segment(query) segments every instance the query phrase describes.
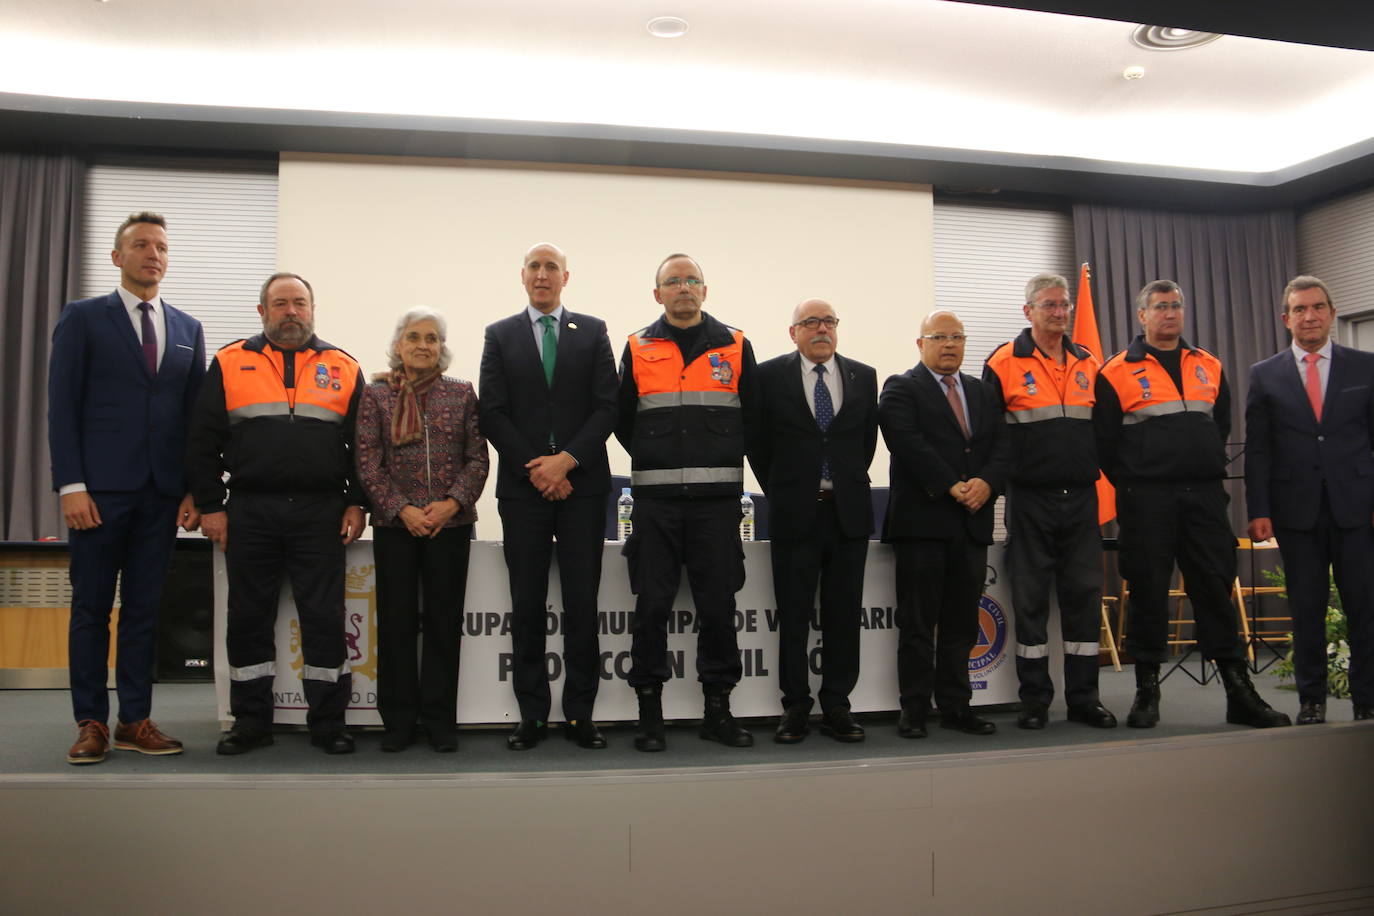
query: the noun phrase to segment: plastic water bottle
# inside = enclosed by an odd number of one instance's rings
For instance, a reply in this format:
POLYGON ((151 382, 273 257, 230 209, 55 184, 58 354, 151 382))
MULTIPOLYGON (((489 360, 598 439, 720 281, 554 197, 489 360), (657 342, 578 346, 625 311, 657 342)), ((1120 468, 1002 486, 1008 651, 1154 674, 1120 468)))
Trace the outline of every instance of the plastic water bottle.
POLYGON ((630 487, 623 487, 620 496, 617 501, 617 538, 622 541, 627 540, 633 530, 632 516, 633 512, 633 499, 630 487))
POLYGON ((742 517, 740 523, 740 541, 751 542, 755 540, 755 505, 750 495, 746 490, 740 500, 742 517))

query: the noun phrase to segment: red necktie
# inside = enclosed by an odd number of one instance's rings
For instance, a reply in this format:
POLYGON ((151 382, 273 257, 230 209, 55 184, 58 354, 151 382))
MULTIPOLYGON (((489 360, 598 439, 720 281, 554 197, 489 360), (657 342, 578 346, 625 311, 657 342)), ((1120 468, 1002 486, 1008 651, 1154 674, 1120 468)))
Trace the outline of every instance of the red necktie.
POLYGON ((1321 381, 1318 369, 1318 362, 1321 354, 1313 353, 1307 353, 1303 356, 1307 364, 1305 384, 1308 397, 1317 421, 1321 422, 1322 412, 1322 398, 1321 381))
POLYGON ((158 367, 157 354, 157 337, 155 327, 151 318, 152 305, 148 302, 141 302, 139 306, 141 313, 141 324, 142 346, 150 375, 156 376, 158 367))
POLYGON ((953 375, 943 376, 943 381, 947 388, 947 399, 965 439, 970 439, 970 432, 964 414, 962 400, 957 383, 953 375))

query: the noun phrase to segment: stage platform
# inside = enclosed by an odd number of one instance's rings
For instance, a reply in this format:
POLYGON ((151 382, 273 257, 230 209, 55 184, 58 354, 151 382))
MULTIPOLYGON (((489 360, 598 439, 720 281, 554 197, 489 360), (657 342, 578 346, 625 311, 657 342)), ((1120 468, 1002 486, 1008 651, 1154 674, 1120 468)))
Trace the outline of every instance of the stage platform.
MULTIPOLYGON (((332 758, 310 747, 303 732, 281 731, 274 746, 235 759, 216 756, 215 694, 209 684, 157 686, 154 718, 189 747, 179 758, 152 758, 116 751, 100 766, 70 767, 64 754, 74 735, 65 691, 0 691, 1 913, 70 913, 93 905, 145 913, 375 913, 399 906, 479 913, 903 913, 1374 913, 1374 779, 1374 723, 1352 723, 1349 701, 1331 701, 1328 725, 1260 731, 1224 724, 1223 690, 1176 674, 1166 682, 1159 729, 1100 731, 1063 721, 1061 707, 1045 732, 1020 731, 1012 709, 990 712, 999 733, 979 738, 936 728, 926 740, 901 740, 892 714, 861 715, 868 741, 844 746, 816 733, 797 746, 772 743, 773 720, 751 720, 756 746, 732 750, 698 739, 692 723, 670 727, 668 752, 651 756, 633 751, 633 725, 607 727, 610 749, 590 752, 554 736, 532 752, 510 752, 502 730, 463 729, 456 755, 437 755, 422 743, 402 754, 383 754, 378 731, 359 731, 357 754, 332 758)), ((1131 668, 1102 672, 1103 699, 1123 720, 1134 688, 1131 668)), ((1263 673, 1255 681, 1268 701, 1292 715, 1297 696, 1263 673)), ((668 690, 696 692, 695 683, 672 682, 668 690)))

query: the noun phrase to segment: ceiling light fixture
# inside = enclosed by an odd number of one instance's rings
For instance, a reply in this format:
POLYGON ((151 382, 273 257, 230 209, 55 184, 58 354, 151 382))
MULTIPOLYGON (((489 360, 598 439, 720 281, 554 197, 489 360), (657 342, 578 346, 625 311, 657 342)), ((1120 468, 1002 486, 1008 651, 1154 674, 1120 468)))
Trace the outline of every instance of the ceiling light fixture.
POLYGON ((687 33, 689 26, 687 20, 674 16, 660 16, 649 20, 646 27, 649 34, 657 38, 670 39, 681 37, 687 33))
POLYGON ((1220 33, 1208 32, 1161 26, 1139 25, 1132 32, 1131 41, 1139 47, 1149 50, 1180 50, 1198 47, 1209 43, 1221 37, 1220 33))
POLYGON ((1124 79, 1130 81, 1139 80, 1143 78, 1145 74, 1145 68, 1138 65, 1134 65, 1128 67, 1123 70, 1122 75, 1124 79))

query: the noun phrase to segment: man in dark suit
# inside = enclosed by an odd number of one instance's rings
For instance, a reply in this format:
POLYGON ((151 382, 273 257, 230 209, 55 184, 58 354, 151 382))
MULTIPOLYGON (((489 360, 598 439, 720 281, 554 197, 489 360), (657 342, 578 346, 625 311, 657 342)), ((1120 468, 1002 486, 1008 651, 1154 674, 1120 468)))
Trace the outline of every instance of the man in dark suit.
POLYGON ((150 717, 157 611, 178 523, 192 531, 200 521, 186 488, 182 460, 187 424, 205 373, 205 344, 200 322, 160 300, 159 287, 169 259, 164 217, 146 212, 131 215, 118 229, 111 261, 121 270, 121 286, 109 295, 68 303, 54 328, 49 368, 49 440, 53 478, 69 533, 72 602, 69 635, 69 668, 74 714, 81 733, 68 754, 69 764, 102 762, 109 744, 107 674, 109 625, 117 576, 122 573, 116 668, 119 714, 113 747, 153 755, 181 754, 182 743, 161 733, 150 717))
POLYGON ((1247 400, 1246 487, 1250 537, 1257 541, 1276 536, 1284 567, 1292 621, 1295 672, 1300 701, 1297 725, 1324 722, 1327 687, 1326 613, 1332 568, 1347 619, 1351 654, 1349 673, 1355 720, 1374 717, 1374 613, 1374 579, 1370 567, 1374 548, 1374 355, 1332 343, 1330 333, 1336 311, 1327 285, 1313 276, 1298 276, 1284 290, 1282 319, 1292 336, 1292 347, 1251 367, 1247 400))
POLYGON ((954 312, 941 310, 930 313, 921 326, 921 364, 886 381, 879 401, 878 418, 891 458, 891 494, 882 537, 895 547, 898 626, 898 670, 901 710, 898 732, 903 738, 924 738, 931 696, 939 707, 941 726, 979 735, 995 733, 994 723, 970 711, 969 655, 978 635, 979 601, 985 580, 987 547, 992 541, 995 497, 1005 489, 1010 460, 1006 423, 996 407, 990 386, 961 372, 966 340, 963 324, 954 312))
POLYGON ((564 309, 560 295, 569 277, 564 253, 552 244, 540 243, 526 253, 520 275, 529 300, 526 310, 487 327, 480 371, 480 427, 500 456, 496 490, 510 583, 513 615, 513 684, 521 720, 507 740, 511 750, 529 750, 546 736, 551 697, 545 666, 546 600, 551 557, 556 544, 563 600, 564 684, 562 699, 566 737, 584 748, 601 749, 607 745, 592 719, 599 681, 598 596, 602 559, 604 513, 610 478, 605 442, 615 425, 618 381, 604 321, 564 309))
POLYGON ((784 714, 774 736, 779 743, 799 743, 807 733, 811 705, 807 643, 819 583, 821 629, 824 635, 820 731, 842 742, 861 742, 866 735, 851 713, 848 699, 859 675, 860 614, 868 538, 874 527, 868 470, 877 442, 877 390, 875 369, 836 353, 838 317, 829 302, 810 298, 795 307, 789 333, 798 350, 758 365, 756 395, 746 427, 750 462, 769 500, 774 587, 779 616, 779 676, 784 714))

